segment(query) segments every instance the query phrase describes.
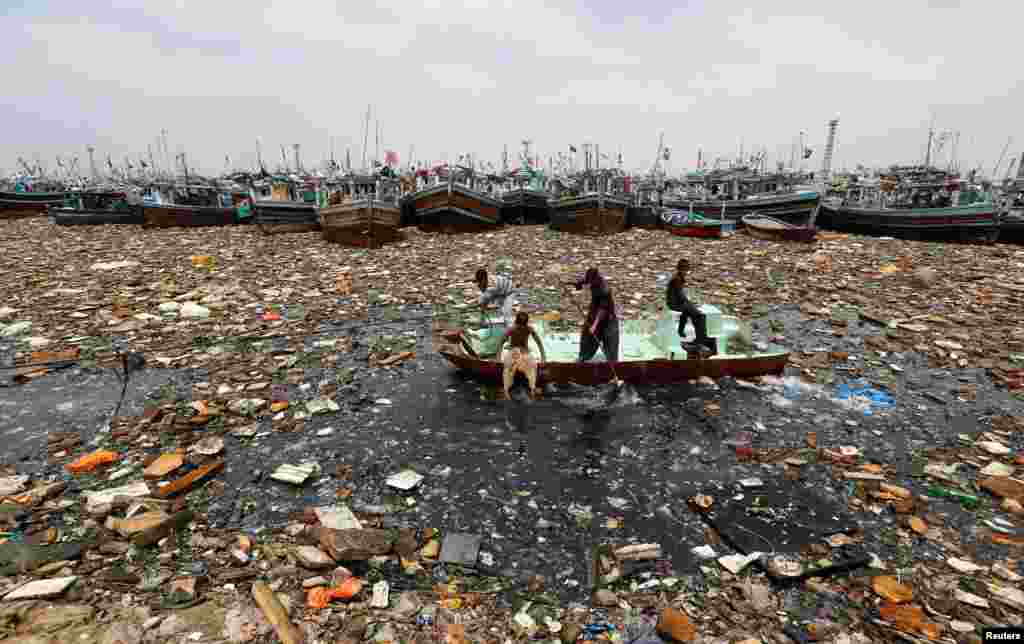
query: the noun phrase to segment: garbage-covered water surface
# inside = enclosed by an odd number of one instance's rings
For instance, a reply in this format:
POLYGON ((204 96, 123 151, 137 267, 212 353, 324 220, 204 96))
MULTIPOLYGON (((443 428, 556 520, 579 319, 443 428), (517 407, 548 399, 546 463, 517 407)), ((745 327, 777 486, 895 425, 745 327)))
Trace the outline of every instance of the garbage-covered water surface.
MULTIPOLYGON (((1021 251, 906 245, 863 238, 821 241, 811 253, 735 237, 713 246, 634 230, 609 240, 551 240, 546 233, 518 229, 462 240, 415 235, 415 242, 371 252, 340 250, 312 236, 267 239, 239 230, 124 233, 60 232, 41 254, 8 275, 14 298, 0 310, 4 334, 16 340, 19 364, 75 353, 72 366, 19 372, 20 380, 0 390, 0 436, 5 441, 0 546, 0 591, 49 594, 108 608, 145 598, 168 624, 149 631, 157 642, 194 608, 209 614, 235 604, 264 582, 290 601, 293 622, 329 634, 365 619, 357 640, 472 621, 475 590, 505 606, 491 633, 537 634, 558 620, 592 636, 612 632, 629 642, 623 609, 677 607, 706 635, 768 639, 785 626, 819 634, 848 618, 874 642, 899 606, 917 619, 919 610, 948 631, 1019 619, 1013 574, 1024 528, 1019 383, 1020 341, 1003 327, 1013 319, 1016 294, 990 270, 1021 251), (515 273, 537 318, 577 330, 579 319, 552 283, 594 261, 606 268, 625 316, 638 316, 662 295, 664 270, 683 252, 705 264, 693 279, 708 301, 749 324, 751 339, 791 349, 787 373, 748 382, 726 378, 672 386, 546 387, 539 400, 500 400, 495 387, 460 375, 434 351, 432 329, 476 301, 466 267, 484 263, 495 242, 517 244, 515 273), (123 391, 115 345, 146 356, 123 391), (424 281, 396 279, 398 261, 426 267, 424 281), (344 535, 358 521, 368 541, 352 545, 344 535), (427 596, 425 606, 409 608, 411 587, 427 596), (716 263, 724 248, 738 258, 733 267, 716 263), (590 598, 582 613, 559 608, 590 598), (458 585, 460 597, 447 597, 442 582, 458 585), (28 550, 38 570, 21 571, 28 550), (941 266, 963 264, 971 279, 941 266), (94 258, 113 238, 121 246, 94 258)), ((50 230, 25 223, 15 229, 42 239, 50 230)), ((571 336, 559 356, 574 357, 571 336)))

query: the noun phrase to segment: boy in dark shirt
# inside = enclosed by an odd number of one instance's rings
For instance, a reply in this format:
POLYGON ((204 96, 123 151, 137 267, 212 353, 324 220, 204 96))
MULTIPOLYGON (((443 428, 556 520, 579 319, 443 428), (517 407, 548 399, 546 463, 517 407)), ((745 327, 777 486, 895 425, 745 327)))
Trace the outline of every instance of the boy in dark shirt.
POLYGON ((503 335, 498 346, 497 355, 501 356, 506 340, 510 345, 509 355, 504 358, 503 378, 504 390, 506 398, 510 397, 510 390, 517 372, 523 373, 528 379, 530 400, 534 399, 537 376, 537 363, 529 354, 528 339, 533 338, 540 350, 542 362, 546 362, 546 352, 540 337, 529 323, 528 313, 519 312, 516 316, 514 325, 510 326, 503 335))
MULTIPOLYGON (((686 275, 689 269, 689 261, 681 258, 677 264, 676 272, 669 283, 666 292, 666 304, 669 309, 681 313, 678 326, 678 333, 681 339, 685 337, 685 329, 687 322, 692 322, 696 335, 695 344, 713 353, 715 352, 715 343, 707 335, 706 316, 686 297, 686 275)), ((686 343, 681 340, 681 346, 687 350, 686 343)))
POLYGON ((586 286, 591 287, 591 302, 581 335, 578 362, 585 362, 593 358, 600 346, 608 361, 618 361, 619 325, 612 293, 606 279, 599 273, 597 268, 592 267, 587 270, 583 278, 575 283, 575 288, 579 290, 586 286))

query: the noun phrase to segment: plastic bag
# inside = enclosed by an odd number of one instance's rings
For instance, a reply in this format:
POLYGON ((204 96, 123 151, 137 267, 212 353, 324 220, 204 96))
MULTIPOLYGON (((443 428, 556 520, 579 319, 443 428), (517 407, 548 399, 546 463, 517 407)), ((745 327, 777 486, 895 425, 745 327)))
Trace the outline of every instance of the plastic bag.
POLYGON ((98 450, 92 453, 82 456, 77 461, 65 465, 65 469, 71 473, 75 474, 94 471, 97 467, 115 462, 118 458, 118 454, 113 452, 102 450, 98 450))

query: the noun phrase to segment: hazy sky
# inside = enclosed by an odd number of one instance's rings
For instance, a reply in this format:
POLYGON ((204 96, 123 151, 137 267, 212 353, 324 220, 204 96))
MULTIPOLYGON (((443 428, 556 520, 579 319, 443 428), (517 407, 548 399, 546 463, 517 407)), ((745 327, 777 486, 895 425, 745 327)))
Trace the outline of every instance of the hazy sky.
POLYGON ((366 105, 374 104, 385 142, 406 163, 412 145, 417 159, 432 161, 468 152, 497 162, 504 144, 517 153, 522 138, 532 138, 542 157, 590 140, 612 155, 622 149, 627 167, 648 168, 664 130, 675 170, 693 166, 699 144, 708 156, 735 156, 741 143, 767 147, 770 162, 790 156, 791 145, 803 128, 809 144, 819 148, 810 163, 818 168, 828 119, 840 113, 837 158, 841 165, 921 161, 930 118, 938 129, 961 130, 960 158, 990 172, 1008 137, 1015 137, 1007 157, 1024 151, 1024 87, 1019 40, 1024 18, 1024 3, 1013 0, 774 1, 765 2, 637 0, 588 2, 528 0, 402 0, 88 1, 0 0, 0 48, 4 85, 0 107, 0 168, 13 169, 18 155, 53 166, 56 154, 86 158, 85 145, 95 144, 100 158, 141 154, 166 127, 172 153, 185 149, 193 166, 220 171, 227 153, 238 163, 254 161, 257 135, 263 138, 264 158, 279 159, 279 144, 301 143, 306 165, 327 156, 330 136, 340 159, 348 145, 358 160, 366 105))

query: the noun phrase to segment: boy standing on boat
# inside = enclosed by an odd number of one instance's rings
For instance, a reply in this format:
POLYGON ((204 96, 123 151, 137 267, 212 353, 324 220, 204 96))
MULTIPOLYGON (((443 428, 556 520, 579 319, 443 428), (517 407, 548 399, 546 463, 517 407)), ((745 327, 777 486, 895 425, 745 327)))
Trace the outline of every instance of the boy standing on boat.
POLYGON ((482 268, 477 270, 474 281, 480 289, 481 293, 479 304, 481 308, 481 325, 484 325, 486 309, 491 306, 500 308, 505 326, 509 326, 513 318, 513 307, 515 303, 512 294, 513 289, 511 277, 506 274, 500 273, 495 276, 495 282, 494 286, 489 286, 487 271, 482 268))
POLYGON ((517 372, 523 373, 527 378, 529 386, 529 396, 532 401, 535 396, 537 377, 537 362, 530 356, 528 344, 531 336, 540 350, 542 362, 546 362, 546 352, 540 337, 529 323, 528 313, 520 312, 516 316, 514 325, 508 328, 500 340, 497 351, 497 356, 501 355, 505 342, 510 341, 510 352, 504 359, 503 377, 504 391, 506 398, 510 398, 510 390, 517 372))
POLYGON ((687 322, 692 322, 696 335, 696 345, 715 354, 714 342, 707 335, 706 316, 688 298, 686 294, 686 276, 689 269, 689 262, 685 258, 678 261, 675 274, 669 282, 666 292, 666 304, 669 309, 680 313, 678 328, 678 333, 681 338, 681 346, 687 350, 686 342, 682 340, 685 336, 685 329, 687 322))
POLYGON ((586 272, 583 278, 574 284, 577 291, 588 285, 591 290, 591 304, 581 334, 578 362, 585 362, 592 359, 600 346, 608 361, 617 361, 619 345, 619 325, 611 290, 606 280, 599 272, 597 268, 591 267, 586 272))

